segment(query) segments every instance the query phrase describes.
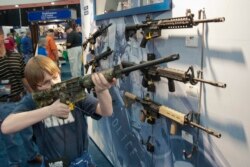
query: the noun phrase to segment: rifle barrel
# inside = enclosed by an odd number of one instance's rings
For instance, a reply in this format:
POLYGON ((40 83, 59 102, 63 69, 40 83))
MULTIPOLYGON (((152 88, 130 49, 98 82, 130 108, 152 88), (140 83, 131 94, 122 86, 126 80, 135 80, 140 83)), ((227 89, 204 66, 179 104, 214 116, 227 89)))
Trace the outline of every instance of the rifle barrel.
POLYGON ((198 81, 204 83, 212 85, 217 87, 226 88, 226 84, 224 83, 218 82, 214 82, 201 79, 197 78, 193 78, 194 81, 198 81))
POLYGON ((195 24, 204 23, 217 22, 224 22, 225 21, 225 17, 218 17, 220 18, 208 19, 204 19, 192 21, 194 22, 194 26, 195 24))
MULTIPOLYGON (((158 67, 156 70, 158 76, 170 79, 175 80, 186 83, 186 82, 190 81, 189 82, 194 85, 198 82, 200 82, 212 85, 217 87, 226 88, 226 84, 225 83, 209 81, 202 79, 193 77, 189 77, 186 73, 187 72, 178 69, 168 68, 164 68, 158 67)), ((152 72, 155 73, 153 70, 152 72)), ((152 71, 148 71, 150 72, 152 71)))
POLYGON ((82 43, 83 49, 84 51, 86 49, 87 45, 91 40, 96 38, 101 35, 104 31, 112 25, 112 23, 111 23, 106 26, 102 28, 101 26, 97 31, 96 31, 89 36, 89 38, 88 38, 82 43))
POLYGON ((99 36, 107 29, 113 24, 111 23, 106 26, 104 27, 101 27, 93 34, 92 35, 93 38, 97 38, 99 36))
POLYGON ((189 125, 190 123, 190 125, 195 127, 206 132, 207 133, 214 136, 218 138, 221 138, 221 134, 214 131, 214 130, 207 128, 204 127, 194 122, 190 122, 192 121, 188 122, 189 125))
POLYGON ((106 58, 113 53, 113 49, 112 51, 109 47, 106 48, 108 49, 104 52, 100 54, 95 57, 95 60, 98 61, 102 59, 105 59, 106 58))
POLYGON ((139 70, 137 69, 142 69, 147 67, 152 66, 163 63, 172 61, 180 59, 179 58, 179 54, 175 54, 171 55, 167 57, 160 58, 155 60, 150 61, 134 66, 128 67, 126 68, 121 70, 121 73, 124 74, 128 73, 132 71, 139 70))

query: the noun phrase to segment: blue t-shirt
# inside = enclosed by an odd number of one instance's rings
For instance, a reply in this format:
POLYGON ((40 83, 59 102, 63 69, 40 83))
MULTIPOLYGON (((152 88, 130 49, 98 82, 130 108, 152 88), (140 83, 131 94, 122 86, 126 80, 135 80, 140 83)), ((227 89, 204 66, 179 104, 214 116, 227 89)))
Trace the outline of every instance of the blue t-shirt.
POLYGON ((48 56, 47 55, 47 53, 46 48, 42 47, 39 46, 38 49, 37 53, 38 51, 38 55, 48 56))
POLYGON ((25 54, 32 54, 33 51, 32 42, 31 38, 27 36, 26 36, 22 38, 21 41, 22 53, 25 54))
MULTIPOLYGON (((66 158, 69 163, 76 159, 77 157, 81 156, 82 153, 88 149, 88 141, 87 124, 85 116, 90 116, 96 120, 102 118, 95 113, 98 102, 96 98, 88 94, 85 99, 77 103, 76 104, 75 109, 70 113, 68 119, 61 119, 57 117, 53 116, 49 117, 42 121, 34 125, 33 126, 33 131, 36 138, 36 142, 39 148, 41 153, 45 158, 47 160, 57 160, 62 158, 66 158)), ((36 109, 36 105, 32 98, 31 94, 25 96, 15 109, 15 113, 16 112, 28 111, 36 109)))

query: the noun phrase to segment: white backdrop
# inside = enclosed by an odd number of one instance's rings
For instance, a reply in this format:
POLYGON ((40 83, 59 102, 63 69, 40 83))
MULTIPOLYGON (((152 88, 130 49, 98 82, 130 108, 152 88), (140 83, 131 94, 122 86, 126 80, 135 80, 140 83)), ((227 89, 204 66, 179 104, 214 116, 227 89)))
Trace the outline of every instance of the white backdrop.
MULTIPOLYGON (((163 18, 184 16, 187 8, 191 9, 197 19, 197 11, 201 9, 205 9, 207 18, 226 17, 225 23, 211 23, 206 26, 206 36, 204 54, 204 78, 208 80, 225 82, 227 86, 226 90, 206 85, 202 92, 202 100, 201 120, 203 125, 214 129, 222 134, 222 139, 217 139, 202 132, 202 139, 204 144, 208 149, 209 153, 213 155, 221 162, 222 166, 249 166, 250 162, 249 158, 250 156, 249 149, 250 141, 250 115, 248 102, 250 98, 250 90, 248 87, 250 84, 250 73, 248 65, 250 60, 247 56, 250 56, 250 34, 249 27, 250 25, 249 12, 250 1, 246 0, 237 1, 231 0, 223 0, 219 1, 215 0, 187 0, 184 2, 181 0, 173 0, 173 10, 162 13, 163 18)), ((162 37, 154 40, 154 46, 156 46, 159 55, 169 55, 176 52, 180 54, 181 59, 168 65, 169 67, 187 69, 188 66, 193 65, 198 69, 201 65, 201 39, 199 35, 202 31, 202 26, 200 25, 192 29, 174 30, 162 30, 162 37), (186 37, 191 35, 199 36, 199 46, 196 48, 190 48, 185 46, 185 41, 186 37)), ((84 20, 85 37, 92 31, 95 24, 93 21, 92 0, 81 0, 81 4, 89 7, 89 15, 81 15, 84 20)), ((191 98, 191 96, 198 96, 199 92, 199 85, 191 87, 180 84, 177 88, 181 87, 182 93, 185 93, 187 98, 191 98)), ((166 94, 168 90, 159 89, 156 93, 158 97, 169 100, 166 94)), ((183 106, 176 106, 176 104, 169 104, 179 109, 183 109, 183 106)), ((109 21, 116 23, 116 18, 109 21)), ((175 166, 181 166, 180 163, 175 163, 175 166)), ((160 13, 157 19, 162 18, 160 13)), ((114 43, 112 49, 116 50, 114 43)), ((144 50, 150 51, 150 47, 144 50)), ((98 144, 98 139, 95 140, 98 144)), ((170 96, 177 96, 176 94, 170 96)), ((167 104, 172 102, 168 101, 167 104)))

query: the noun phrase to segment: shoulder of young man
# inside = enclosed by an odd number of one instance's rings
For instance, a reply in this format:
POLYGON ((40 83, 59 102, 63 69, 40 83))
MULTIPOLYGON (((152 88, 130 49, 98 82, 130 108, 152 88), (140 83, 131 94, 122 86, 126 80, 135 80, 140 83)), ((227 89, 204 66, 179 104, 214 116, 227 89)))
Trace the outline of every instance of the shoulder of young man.
POLYGON ((16 107, 14 112, 19 112, 32 110, 37 108, 37 106, 35 102, 32 97, 32 94, 28 93, 24 96, 23 96, 20 102, 18 102, 18 105, 16 107))

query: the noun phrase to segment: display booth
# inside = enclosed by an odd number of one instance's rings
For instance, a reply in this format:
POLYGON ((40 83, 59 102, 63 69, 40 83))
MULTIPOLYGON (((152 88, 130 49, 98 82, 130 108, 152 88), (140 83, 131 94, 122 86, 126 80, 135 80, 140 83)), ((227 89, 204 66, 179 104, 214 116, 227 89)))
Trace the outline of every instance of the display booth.
POLYGON ((28 20, 30 23, 30 27, 32 35, 34 50, 36 50, 37 44, 40 37, 45 37, 46 33, 49 29, 53 29, 55 33, 55 39, 59 53, 59 58, 65 57, 65 53, 66 47, 65 49, 66 34, 64 30, 66 24, 67 25, 72 25, 74 28, 75 22, 76 18, 77 19, 76 15, 76 11, 72 9, 52 9, 54 10, 35 11, 29 12, 28 15, 28 20))

